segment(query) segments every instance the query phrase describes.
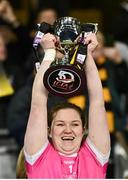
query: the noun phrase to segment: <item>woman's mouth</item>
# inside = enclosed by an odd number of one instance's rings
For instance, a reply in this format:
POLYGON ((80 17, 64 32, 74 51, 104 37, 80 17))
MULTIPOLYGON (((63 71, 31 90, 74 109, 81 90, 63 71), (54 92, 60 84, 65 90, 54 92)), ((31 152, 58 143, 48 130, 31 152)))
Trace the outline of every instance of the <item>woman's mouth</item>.
POLYGON ((64 136, 60 138, 64 141, 71 141, 75 139, 73 136, 64 136))

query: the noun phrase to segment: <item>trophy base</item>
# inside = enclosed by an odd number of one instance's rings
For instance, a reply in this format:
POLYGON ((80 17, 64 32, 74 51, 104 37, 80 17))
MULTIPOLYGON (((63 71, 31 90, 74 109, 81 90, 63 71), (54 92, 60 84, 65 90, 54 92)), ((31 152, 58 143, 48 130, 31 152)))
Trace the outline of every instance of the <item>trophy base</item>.
POLYGON ((81 94, 81 93, 84 87, 85 90, 86 83, 86 79, 85 75, 84 70, 80 70, 75 67, 76 66, 68 65, 58 65, 56 66, 52 66, 45 72, 43 81, 44 83, 44 85, 49 92, 54 95, 61 96, 69 97, 81 94))

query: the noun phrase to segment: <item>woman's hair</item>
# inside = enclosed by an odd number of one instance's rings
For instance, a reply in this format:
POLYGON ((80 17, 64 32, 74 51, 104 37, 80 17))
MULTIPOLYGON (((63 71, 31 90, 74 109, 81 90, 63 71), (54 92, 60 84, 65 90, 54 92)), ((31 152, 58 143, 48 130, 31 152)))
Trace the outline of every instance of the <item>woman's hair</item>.
POLYGON ((66 102, 62 103, 60 103, 53 107, 49 113, 48 114, 48 126, 50 129, 53 120, 57 112, 62 109, 66 109, 70 108, 75 110, 79 113, 82 123, 83 129, 86 125, 85 118, 85 114, 80 107, 79 107, 74 104, 66 102))

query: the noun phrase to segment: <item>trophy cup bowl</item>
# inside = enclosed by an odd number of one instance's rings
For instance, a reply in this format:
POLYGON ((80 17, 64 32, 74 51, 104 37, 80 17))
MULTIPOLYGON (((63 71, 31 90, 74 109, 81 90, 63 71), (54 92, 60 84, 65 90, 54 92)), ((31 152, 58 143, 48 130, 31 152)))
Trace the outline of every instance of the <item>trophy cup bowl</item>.
POLYGON ((80 33, 81 31, 80 20, 79 22, 76 18, 70 17, 63 17, 61 18, 60 18, 55 22, 54 27, 54 34, 60 38, 60 42, 62 45, 65 44, 63 45, 67 44, 74 43, 74 41, 80 33))

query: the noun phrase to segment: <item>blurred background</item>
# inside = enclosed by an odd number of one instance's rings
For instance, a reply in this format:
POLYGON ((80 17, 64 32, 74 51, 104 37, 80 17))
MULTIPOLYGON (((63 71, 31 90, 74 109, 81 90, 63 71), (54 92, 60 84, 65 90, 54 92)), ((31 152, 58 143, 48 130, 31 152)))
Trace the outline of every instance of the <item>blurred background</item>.
POLYGON ((120 2, 122 2, 122 0, 112 0, 114 1, 109 0, 105 1, 106 0, 86 1, 82 0, 78 3, 77 1, 67 0, 64 3, 62 0, 58 1, 60 0, 54 1, 56 0, 50 1, 51 0, 45 1, 37 0, 23 0, 21 1, 11 0, 11 3, 15 9, 17 15, 23 23, 27 23, 31 19, 31 15, 38 9, 44 6, 51 6, 57 10, 59 15, 59 16, 74 15, 80 20, 85 22, 86 21, 98 22, 100 26, 106 32, 111 32, 111 27, 113 20, 117 15, 119 11, 120 2))
MULTIPOLYGON (((35 73, 34 65, 36 58, 32 48, 32 43, 36 33, 36 24, 44 21, 53 24, 56 18, 64 16, 72 16, 76 18, 81 22, 98 23, 99 34, 97 34, 99 42, 99 46, 94 56, 102 82, 109 129, 110 129, 112 149, 107 174, 107 178, 128 178, 128 0, 96 0, 88 1, 82 0, 78 1, 74 0, 17 0, 0 0, 0 178, 4 179, 20 177, 16 173, 18 155, 23 146, 23 141, 29 113, 31 98, 31 89, 35 73)), ((50 100, 48 104, 49 108, 53 106, 55 102, 64 101, 68 101, 76 104, 83 108, 86 113, 87 107, 87 98, 85 93, 81 92, 79 96, 67 99, 63 98, 49 96, 50 100)), ((43 56, 43 50, 39 49, 38 54, 41 60, 43 56)))
POLYGON ((37 0, 23 0, 21 1, 11 0, 11 3, 15 9, 15 11, 17 15, 22 22, 26 24, 27 23, 30 21, 32 14, 40 8, 44 6, 51 6, 56 9, 60 17, 61 16, 71 15, 78 17, 78 19, 85 22, 86 21, 98 22, 101 28, 106 32, 111 32, 111 27, 114 19, 117 15, 119 11, 119 5, 122 0, 112 0, 114 1, 109 0, 105 1, 106 0, 86 1, 82 0, 78 3, 77 1, 67 0, 64 2, 62 0, 58 1, 60 0, 54 1, 56 0, 50 1, 51 0, 45 1, 37 0))

